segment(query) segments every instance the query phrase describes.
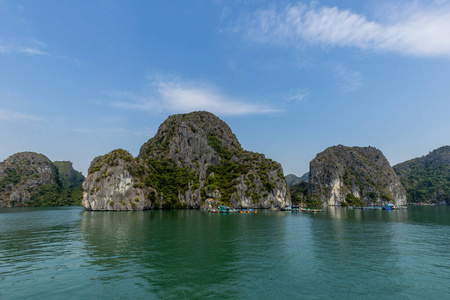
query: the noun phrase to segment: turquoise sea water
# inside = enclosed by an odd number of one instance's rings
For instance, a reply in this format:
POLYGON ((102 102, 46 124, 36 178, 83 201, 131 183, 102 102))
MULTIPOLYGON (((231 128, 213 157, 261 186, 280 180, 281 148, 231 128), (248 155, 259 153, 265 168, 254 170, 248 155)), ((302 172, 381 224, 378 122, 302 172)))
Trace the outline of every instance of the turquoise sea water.
POLYGON ((134 212, 90 212, 78 207, 66 208, 18 208, 0 209, 0 299, 187 299, 185 298, 297 299, 448 299, 450 292, 450 207, 412 207, 405 211, 369 211, 329 208, 323 213, 310 214, 273 211, 261 211, 256 214, 211 214, 202 211, 188 210, 134 212))

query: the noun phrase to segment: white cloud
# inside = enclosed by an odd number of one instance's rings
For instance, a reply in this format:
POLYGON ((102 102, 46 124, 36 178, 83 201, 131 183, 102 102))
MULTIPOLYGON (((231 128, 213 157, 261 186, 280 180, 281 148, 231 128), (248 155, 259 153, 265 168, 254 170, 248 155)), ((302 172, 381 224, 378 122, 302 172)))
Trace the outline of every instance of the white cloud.
POLYGON ((0 54, 1 54, 24 53, 30 55, 46 55, 50 54, 42 50, 45 46, 42 42, 37 41, 33 39, 31 41, 23 43, 16 43, 6 42, 2 40, 0 40, 0 54))
POLYGON ((153 81, 149 90, 149 96, 143 97, 138 97, 126 93, 116 92, 112 93, 115 97, 132 99, 134 102, 124 101, 115 101, 111 104, 117 108, 128 109, 152 111, 159 112, 163 111, 178 112, 189 112, 199 110, 206 110, 219 115, 236 115, 263 114, 277 112, 278 110, 269 106, 244 102, 245 101, 224 95, 215 88, 200 82, 189 82, 176 79, 159 79, 153 81))
POLYGON ((14 111, 2 109, 0 109, 0 121, 38 121, 43 120, 39 117, 14 111))
POLYGON ((305 90, 301 91, 297 91, 286 96, 283 98, 290 102, 303 102, 307 100, 310 94, 308 90, 305 90))
POLYGON ((27 48, 21 48, 18 50, 19 52, 31 55, 47 55, 49 54, 38 49, 33 48, 29 48, 25 47, 27 48))
POLYGON ((379 21, 370 21, 366 16, 336 7, 319 6, 315 1, 310 5, 301 4, 280 6, 275 8, 261 9, 241 20, 233 30, 243 32, 246 38, 254 42, 290 47, 300 47, 306 45, 317 45, 327 47, 353 47, 377 51, 386 51, 418 56, 441 56, 450 57, 450 6, 447 1, 435 1, 422 6, 419 2, 415 1, 408 4, 397 6, 389 6, 384 15, 379 21))

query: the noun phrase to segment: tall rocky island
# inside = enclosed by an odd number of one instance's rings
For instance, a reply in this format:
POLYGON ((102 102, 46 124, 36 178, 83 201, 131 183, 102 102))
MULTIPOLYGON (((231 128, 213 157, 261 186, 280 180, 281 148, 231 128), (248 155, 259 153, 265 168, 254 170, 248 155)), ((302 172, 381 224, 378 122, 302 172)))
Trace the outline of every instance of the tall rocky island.
POLYGON ((21 152, 11 156, 4 161, 0 163, 0 207, 46 206, 81 205, 81 187, 84 177, 81 173, 74 170, 71 162, 52 162, 44 155, 32 152, 21 152))
POLYGON ((431 152, 427 155, 398 164, 393 167, 400 179, 407 192, 408 202, 415 203, 425 203, 450 204, 450 146, 443 146, 431 152))
POLYGON ((83 206, 90 210, 136 210, 170 208, 192 208, 209 207, 209 205, 227 204, 239 208, 279 208, 289 205, 291 201, 288 187, 280 164, 267 158, 263 154, 255 153, 244 150, 227 124, 211 113, 202 111, 170 116, 166 121, 161 124, 156 135, 141 147, 139 155, 135 158, 129 153, 121 149, 115 150, 103 156, 95 158, 92 162, 83 185, 83 206))
POLYGON ((347 147, 340 145, 331 147, 320 153, 310 162, 310 174, 307 194, 314 199, 318 199, 323 205, 333 206, 338 205, 380 205, 388 203, 394 203, 398 205, 406 205, 406 193, 398 177, 381 151, 373 147, 347 147))

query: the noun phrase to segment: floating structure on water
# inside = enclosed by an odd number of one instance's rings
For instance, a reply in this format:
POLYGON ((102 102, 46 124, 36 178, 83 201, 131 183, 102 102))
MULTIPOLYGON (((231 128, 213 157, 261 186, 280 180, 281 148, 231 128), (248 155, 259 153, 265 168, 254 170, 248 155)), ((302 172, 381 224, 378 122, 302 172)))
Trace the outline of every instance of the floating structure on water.
POLYGON ((324 212, 324 210, 322 209, 312 209, 308 208, 306 209, 301 209, 302 212, 316 213, 317 212, 324 212))
POLYGON ((408 207, 400 206, 396 206, 393 204, 387 204, 384 206, 379 206, 361 207, 349 206, 346 208, 351 209, 370 210, 406 210, 407 208, 408 207))
MULTIPOLYGON (((235 209, 231 207, 223 205, 216 209, 210 209, 209 212, 212 213, 257 213, 258 211, 252 208, 246 209, 235 209)), ((300 206, 296 205, 292 205, 283 208, 280 210, 284 211, 299 212, 308 212, 313 213, 320 212, 324 212, 324 210, 323 209, 319 209, 301 208, 300 206)))
POLYGON ((213 209, 209 211, 212 213, 257 213, 257 210, 251 209, 253 208, 247 209, 235 209, 228 206, 220 206, 219 209, 213 209))
POLYGON ((354 209, 369 210, 382 210, 382 207, 381 206, 377 206, 363 207, 348 206, 347 208, 350 209, 354 209))
POLYGON ((305 212, 324 212, 324 210, 320 209, 301 208, 300 206, 296 205, 291 205, 280 209, 283 211, 300 212, 300 211, 305 212))

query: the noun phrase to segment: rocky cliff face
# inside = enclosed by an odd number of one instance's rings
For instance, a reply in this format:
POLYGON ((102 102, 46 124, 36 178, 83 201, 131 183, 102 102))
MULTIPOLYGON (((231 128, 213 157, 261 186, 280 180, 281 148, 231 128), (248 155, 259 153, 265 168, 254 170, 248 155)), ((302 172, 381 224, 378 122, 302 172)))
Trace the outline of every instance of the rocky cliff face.
POLYGON ((347 147, 340 145, 331 147, 320 153, 310 162, 310 174, 308 190, 308 195, 320 200, 325 205, 329 206, 346 204, 354 199, 360 199, 364 205, 381 205, 387 203, 394 203, 398 205, 406 205, 406 193, 399 180, 389 163, 380 150, 372 147, 347 147))
MULTIPOLYGON (((132 193, 141 193, 147 202, 141 208, 158 208, 181 207, 197 208, 203 206, 207 207, 211 203, 221 203, 239 207, 282 207, 290 204, 290 194, 280 164, 264 157, 264 155, 243 150, 237 139, 227 124, 209 112, 192 112, 194 113, 170 116, 160 127, 156 135, 142 146, 138 158, 127 156, 128 164, 119 171, 115 170, 121 165, 114 166, 108 171, 104 170, 105 157, 92 161, 90 173, 85 182, 85 200, 103 197, 97 192, 107 187, 98 188, 98 182, 105 180, 113 180, 112 174, 121 173, 114 182, 118 185, 127 180, 136 190, 132 193)), ((118 210, 126 208, 105 205, 101 207, 118 210)), ((123 193, 122 200, 126 203, 131 198, 123 193)), ((84 206, 90 209, 96 206, 84 206)))
POLYGON ((408 202, 416 203, 419 202, 446 204, 450 204, 450 146, 444 146, 431 152, 427 155, 398 164, 393 167, 400 179, 407 192, 408 202))
POLYGON ((23 152, 11 156, 4 161, 0 163, 0 206, 6 207, 21 206, 27 206, 31 204, 32 196, 40 192, 43 187, 51 187, 55 185, 57 177, 55 168, 52 162, 44 155, 31 152, 23 152))
POLYGON ((120 149, 112 152, 102 157, 99 157, 94 160, 89 171, 90 174, 83 184, 83 196, 82 205, 89 210, 141 210, 151 208, 151 203, 148 198, 150 188, 139 187, 139 180, 129 172, 134 169, 138 169, 137 163, 130 153, 120 149))

